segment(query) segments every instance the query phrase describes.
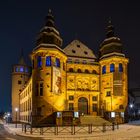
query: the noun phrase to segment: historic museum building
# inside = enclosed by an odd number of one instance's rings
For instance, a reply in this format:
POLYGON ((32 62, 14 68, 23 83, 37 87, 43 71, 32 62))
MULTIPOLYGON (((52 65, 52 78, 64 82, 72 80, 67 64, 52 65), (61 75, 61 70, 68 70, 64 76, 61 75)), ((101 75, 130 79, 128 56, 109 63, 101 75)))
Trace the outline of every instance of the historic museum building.
POLYGON ((30 68, 24 62, 22 56, 18 65, 13 65, 12 78, 12 110, 13 122, 16 117, 22 122, 33 124, 47 121, 51 120, 55 118, 61 118, 56 121, 63 121, 63 114, 67 116, 73 113, 73 118, 78 118, 80 115, 85 116, 83 115, 101 116, 109 119, 111 117, 117 118, 123 120, 124 118, 124 113, 126 109, 128 100, 128 81, 127 68, 128 60, 123 52, 123 45, 120 39, 114 35, 114 29, 110 20, 107 27, 106 39, 100 44, 99 50, 100 54, 98 59, 93 51, 80 41, 78 40, 74 40, 69 44, 65 47, 62 48, 62 39, 58 31, 55 26, 54 22, 54 18, 52 14, 51 10, 49 10, 45 26, 41 29, 37 37, 36 46, 33 50, 30 55, 32 64, 32 69, 30 74, 30 68), (16 113, 15 108, 19 108, 16 113))

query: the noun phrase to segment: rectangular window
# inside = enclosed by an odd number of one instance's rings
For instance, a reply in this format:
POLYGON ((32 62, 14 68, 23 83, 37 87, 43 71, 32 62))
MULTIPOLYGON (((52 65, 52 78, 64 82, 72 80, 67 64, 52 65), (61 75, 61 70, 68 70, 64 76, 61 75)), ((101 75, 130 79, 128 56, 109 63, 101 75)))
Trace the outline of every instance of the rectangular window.
POLYGON ((60 61, 57 57, 56 59, 56 63, 55 61, 56 65, 56 67, 60 67, 60 61))
POLYGON ((97 104, 92 104, 92 110, 93 112, 97 112, 97 104))
POLYGON ((51 66, 51 56, 47 56, 46 59, 46 66, 51 66))
POLYGON ((123 72, 123 66, 120 62, 119 65, 119 72, 123 72))
POLYGON ((69 98, 69 100, 74 100, 74 96, 70 95, 69 98))
POLYGON ((18 80, 18 83, 19 85, 22 84, 22 81, 18 80))
POLYGON ((97 101, 97 96, 93 96, 92 99, 92 101, 97 101))
POLYGON ((43 83, 40 83, 40 96, 43 96, 43 83))
POLYGON ((69 110, 71 111, 75 110, 74 109, 73 103, 69 103, 69 110))
POLYGON ((102 74, 105 74, 106 72, 106 68, 105 64, 102 68, 102 74))
POLYGON ((106 94, 106 96, 111 96, 111 91, 107 91, 106 94))

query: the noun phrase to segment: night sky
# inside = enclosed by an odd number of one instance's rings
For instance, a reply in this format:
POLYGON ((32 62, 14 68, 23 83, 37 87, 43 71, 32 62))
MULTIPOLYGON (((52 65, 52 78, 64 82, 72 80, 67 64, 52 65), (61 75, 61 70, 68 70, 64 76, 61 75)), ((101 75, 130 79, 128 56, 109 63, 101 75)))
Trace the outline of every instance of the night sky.
POLYGON ((134 0, 132 1, 123 0, 61 0, 42 0, 4 0, 0 2, 0 110, 10 111, 11 101, 11 77, 12 65, 18 63, 21 47, 24 51, 24 56, 28 65, 30 61, 29 55, 35 46, 36 37, 40 29, 43 27, 47 13, 49 8, 51 8, 54 16, 55 16, 55 24, 61 35, 63 39, 63 48, 74 39, 78 39, 80 40, 93 50, 95 54, 98 54, 99 46, 101 42, 105 39, 105 29, 110 16, 115 27, 115 35, 119 37, 124 45, 124 49, 126 56, 130 58, 129 71, 129 88, 136 87, 140 87, 140 22, 140 6, 139 1, 134 0))

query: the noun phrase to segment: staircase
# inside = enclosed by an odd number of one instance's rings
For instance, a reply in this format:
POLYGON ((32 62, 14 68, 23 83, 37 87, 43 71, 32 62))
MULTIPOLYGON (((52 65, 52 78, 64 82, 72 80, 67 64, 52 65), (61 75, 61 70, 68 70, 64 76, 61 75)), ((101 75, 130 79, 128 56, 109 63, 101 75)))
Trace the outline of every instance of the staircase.
POLYGON ((88 124, 97 125, 101 125, 106 124, 107 125, 111 125, 112 123, 106 120, 99 116, 85 115, 84 116, 80 116, 80 123, 83 124, 88 124))

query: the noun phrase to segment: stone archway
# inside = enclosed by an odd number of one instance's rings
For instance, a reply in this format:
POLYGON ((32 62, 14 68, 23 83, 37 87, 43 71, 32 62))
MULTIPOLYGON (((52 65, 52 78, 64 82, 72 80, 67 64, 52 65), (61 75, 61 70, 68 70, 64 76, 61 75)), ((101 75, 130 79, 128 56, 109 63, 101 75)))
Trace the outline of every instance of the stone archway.
POLYGON ((82 97, 78 99, 78 109, 80 114, 88 114, 88 102, 87 98, 83 97, 82 97))

